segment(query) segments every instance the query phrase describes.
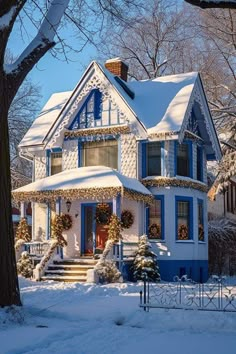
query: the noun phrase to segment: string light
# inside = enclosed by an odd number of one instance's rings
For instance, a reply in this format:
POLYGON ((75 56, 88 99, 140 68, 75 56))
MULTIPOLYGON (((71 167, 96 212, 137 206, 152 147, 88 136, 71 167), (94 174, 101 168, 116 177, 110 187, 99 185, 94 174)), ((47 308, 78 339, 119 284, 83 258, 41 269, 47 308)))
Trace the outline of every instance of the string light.
POLYGON ((91 136, 96 135, 100 135, 102 136, 108 134, 114 135, 119 134, 126 134, 130 133, 130 127, 128 126, 113 126, 115 127, 110 126, 112 127, 102 128, 83 129, 67 131, 64 134, 65 138, 71 138, 91 136))
POLYGON ((181 180, 176 178, 170 178, 166 177, 164 178, 160 178, 148 179, 142 180, 142 183, 147 187, 173 187, 190 188, 198 190, 205 193, 209 190, 208 189, 207 185, 194 181, 181 180))

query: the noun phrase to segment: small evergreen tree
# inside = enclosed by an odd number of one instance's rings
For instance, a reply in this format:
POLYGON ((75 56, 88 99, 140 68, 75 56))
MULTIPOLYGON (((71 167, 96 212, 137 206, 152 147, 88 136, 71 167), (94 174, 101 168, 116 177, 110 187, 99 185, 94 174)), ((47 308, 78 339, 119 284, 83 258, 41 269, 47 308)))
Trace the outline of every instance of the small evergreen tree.
POLYGON ((17 269, 18 273, 26 278, 30 278, 32 276, 33 272, 33 266, 32 261, 28 253, 29 252, 24 251, 23 253, 22 251, 21 257, 17 263, 17 269))
POLYGON ((26 242, 30 242, 31 238, 31 236, 29 230, 29 226, 25 217, 22 217, 20 221, 16 231, 16 235, 15 239, 16 241, 20 240, 24 240, 26 242))
POLYGON ((159 266, 158 268, 157 259, 157 255, 153 252, 150 250, 151 246, 146 235, 144 235, 140 237, 140 238, 138 246, 138 249, 135 255, 135 257, 133 265, 133 271, 134 279, 139 280, 144 280, 146 275, 147 275, 148 279, 157 282, 155 281, 160 281, 159 266))

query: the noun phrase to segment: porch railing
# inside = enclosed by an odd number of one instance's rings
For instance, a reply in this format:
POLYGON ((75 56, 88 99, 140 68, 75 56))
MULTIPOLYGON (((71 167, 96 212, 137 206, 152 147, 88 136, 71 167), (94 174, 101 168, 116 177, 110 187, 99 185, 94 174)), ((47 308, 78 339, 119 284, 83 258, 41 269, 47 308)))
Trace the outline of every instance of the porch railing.
POLYGON ((32 256, 37 256, 42 257, 47 251, 50 246, 49 242, 26 242, 28 243, 24 243, 24 245, 25 251, 26 251, 32 256))

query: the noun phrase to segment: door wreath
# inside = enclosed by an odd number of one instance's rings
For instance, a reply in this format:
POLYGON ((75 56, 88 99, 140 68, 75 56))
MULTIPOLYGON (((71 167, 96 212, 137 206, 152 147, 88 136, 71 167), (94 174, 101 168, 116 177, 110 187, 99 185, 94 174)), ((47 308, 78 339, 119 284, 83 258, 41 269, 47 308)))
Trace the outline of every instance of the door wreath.
POLYGON ((128 229, 131 227, 134 221, 134 217, 132 213, 128 210, 124 210, 123 212, 122 210, 121 217, 121 224, 123 228, 128 229))
POLYGON ((111 215, 111 209, 109 205, 110 204, 104 203, 98 203, 96 207, 96 213, 95 218, 97 223, 102 225, 106 225, 109 224, 110 219, 111 215))

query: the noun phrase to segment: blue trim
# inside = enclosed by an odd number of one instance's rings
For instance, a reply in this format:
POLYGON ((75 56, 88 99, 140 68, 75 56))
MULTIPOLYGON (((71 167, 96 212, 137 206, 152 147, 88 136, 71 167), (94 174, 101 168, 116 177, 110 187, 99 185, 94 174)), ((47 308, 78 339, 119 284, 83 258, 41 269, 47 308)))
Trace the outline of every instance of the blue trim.
POLYGON ((180 277, 181 276, 185 274, 194 281, 197 282, 206 282, 208 279, 208 261, 206 260, 186 260, 182 259, 184 260, 158 260, 158 262, 160 273, 161 279, 164 281, 173 281, 173 279, 176 275, 180 277))
POLYGON ((197 213, 197 225, 199 225, 199 205, 203 206, 202 207, 202 222, 204 233, 204 237, 202 241, 199 240, 199 230, 197 235, 198 237, 198 242, 205 242, 205 209, 204 200, 199 198, 197 198, 197 204, 198 208, 197 213))
POLYGON ((197 146, 197 161, 196 165, 197 169, 196 173, 197 171, 196 179, 202 181, 203 181, 203 147, 198 145, 197 146), (198 177, 198 170, 200 173, 200 180, 198 177))
POLYGON ((47 149, 46 152, 46 176, 49 176, 51 173, 50 174, 51 170, 50 172, 51 168, 50 170, 51 160, 51 153, 49 149, 47 149))
POLYGON ((58 147, 54 148, 52 148, 51 147, 50 152, 62 152, 62 148, 58 147))
POLYGON ((97 120, 101 118, 101 110, 102 96, 101 92, 97 89, 95 89, 94 96, 94 119, 97 120))
POLYGON ((116 214, 120 219, 121 215, 121 196, 119 193, 116 198, 116 210, 113 209, 113 213, 116 214))
POLYGON ((178 212, 177 204, 182 201, 185 202, 189 202, 189 214, 188 218, 189 230, 189 237, 186 241, 190 240, 194 240, 193 233, 193 197, 177 196, 175 196, 175 224, 176 236, 176 240, 177 242, 182 241, 180 242, 185 242, 185 240, 178 240, 178 225, 177 210, 178 212))
POLYGON ((166 175, 164 174, 165 160, 165 143, 163 140, 161 143, 161 176, 162 176, 166 175))
POLYGON ((141 146, 142 152, 142 178, 145 178, 146 176, 146 169, 147 159, 146 155, 147 153, 147 149, 146 142, 142 142, 141 146))

